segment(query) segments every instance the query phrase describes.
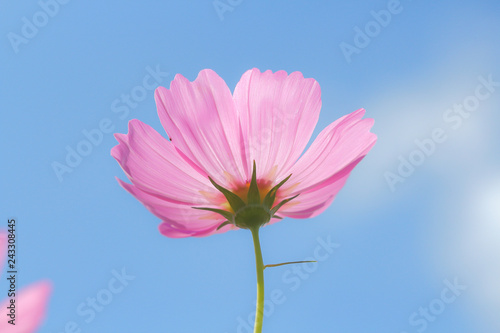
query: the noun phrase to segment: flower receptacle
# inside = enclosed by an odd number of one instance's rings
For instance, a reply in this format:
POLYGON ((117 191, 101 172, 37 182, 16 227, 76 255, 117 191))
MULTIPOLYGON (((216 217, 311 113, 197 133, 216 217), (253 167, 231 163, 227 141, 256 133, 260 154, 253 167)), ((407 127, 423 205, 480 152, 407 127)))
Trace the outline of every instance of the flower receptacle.
POLYGON ((274 206, 277 191, 290 177, 290 175, 268 191, 265 197, 261 199, 260 193, 256 177, 256 165, 254 160, 253 167, 252 178, 249 185, 245 202, 240 196, 218 184, 210 178, 209 179, 216 189, 220 191, 225 197, 233 212, 221 209, 204 207, 194 207, 192 208, 216 212, 228 220, 224 222, 216 229, 219 229, 226 225, 231 224, 239 228, 248 229, 257 229, 269 222, 273 218, 282 218, 274 214, 285 204, 299 195, 283 200, 274 206))

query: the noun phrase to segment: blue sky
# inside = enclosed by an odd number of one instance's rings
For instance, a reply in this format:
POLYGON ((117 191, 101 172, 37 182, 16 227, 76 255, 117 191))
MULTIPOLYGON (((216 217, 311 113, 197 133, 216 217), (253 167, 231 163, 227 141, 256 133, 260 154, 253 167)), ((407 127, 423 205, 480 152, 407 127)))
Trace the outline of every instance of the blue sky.
MULTIPOLYGON (((12 216, 18 220, 19 283, 23 286, 41 279, 50 279, 54 286, 47 318, 39 332, 62 333, 72 323, 84 332, 248 332, 247 320, 254 308, 255 290, 254 258, 250 233, 242 230, 206 238, 168 239, 157 233, 158 220, 117 184, 115 177, 126 178, 109 151, 116 143, 111 133, 127 131, 127 121, 137 118, 162 132, 153 98, 152 85, 168 86, 177 72, 193 80, 201 69, 212 68, 233 88, 246 69, 299 71, 321 84, 323 107, 314 135, 337 118, 363 106, 376 122, 377 145, 352 174, 345 188, 326 212, 312 220, 286 220, 261 230, 265 263, 300 260, 322 254, 319 263, 299 268, 283 267, 266 270, 267 314, 264 332, 420 332, 487 333, 500 331, 500 271, 500 193, 499 150, 500 62, 500 3, 496 1, 360 1, 354 2, 218 1, 226 11, 218 13, 212 1, 108 2, 90 3, 72 1, 62 4, 45 0, 0 3, 1 86, 0 91, 1 200, 3 227, 12 216), (87 155, 67 163, 67 153, 80 147, 87 155), (99 311, 91 309, 87 303, 93 297, 106 301, 99 311), (83 143, 87 134, 101 128, 90 147, 83 143), (53 163, 67 164, 67 172, 56 174, 53 163), (420 313, 430 307, 428 318, 420 313), (126 95, 136 96, 127 103, 126 95)), ((0 296, 8 288, 3 278, 0 283, 0 296)))

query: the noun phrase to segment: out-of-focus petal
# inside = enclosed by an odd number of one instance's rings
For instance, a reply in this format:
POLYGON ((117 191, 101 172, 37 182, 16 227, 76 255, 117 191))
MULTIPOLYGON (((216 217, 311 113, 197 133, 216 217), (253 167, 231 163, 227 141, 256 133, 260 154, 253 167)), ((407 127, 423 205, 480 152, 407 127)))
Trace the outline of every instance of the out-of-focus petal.
MULTIPOLYGON (((321 94, 319 84, 313 79, 305 79, 300 72, 295 72, 288 75, 284 70, 273 73, 269 71, 262 73, 256 68, 245 72, 234 91, 234 99, 241 122, 243 137, 245 141, 245 158, 250 163, 255 160, 257 167, 257 178, 274 179, 278 173, 287 171, 300 156, 307 144, 317 123, 321 106, 321 94)), ((247 163, 247 175, 251 172, 247 163)))
POLYGON ((0 325, 0 332, 5 333, 31 333, 36 332, 45 317, 49 298, 52 288, 50 282, 42 281, 30 285, 20 290, 16 298, 16 314, 15 325, 12 325, 7 322, 9 318, 7 314, 9 304, 9 298, 0 304, 0 312, 1 316, 0 325))
POLYGON ((209 176, 220 184, 227 187, 248 179, 245 173, 247 160, 243 160, 241 145, 242 138, 238 118, 230 90, 225 83, 214 71, 206 69, 200 72, 195 81, 191 82, 181 75, 176 75, 169 89, 160 86, 155 93, 155 98, 161 122, 175 146, 181 151, 202 170, 204 176, 209 176))

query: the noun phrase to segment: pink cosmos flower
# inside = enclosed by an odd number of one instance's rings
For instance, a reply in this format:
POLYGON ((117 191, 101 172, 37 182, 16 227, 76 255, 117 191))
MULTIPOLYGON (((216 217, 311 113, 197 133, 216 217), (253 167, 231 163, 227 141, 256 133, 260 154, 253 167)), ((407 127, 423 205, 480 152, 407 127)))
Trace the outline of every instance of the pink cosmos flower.
POLYGON ((314 79, 306 78, 299 72, 288 74, 284 71, 261 73, 257 68, 247 71, 236 86, 233 95, 223 80, 214 71, 207 69, 201 71, 194 83, 177 74, 169 89, 160 86, 155 93, 159 118, 170 139, 166 139, 151 127, 136 119, 129 121, 129 134, 115 134, 119 143, 111 152, 132 183, 118 182, 162 221, 158 229, 164 236, 176 238, 194 236, 203 237, 241 227, 235 220, 236 209, 230 198, 249 205, 252 179, 255 179, 254 194, 258 192, 255 202, 260 203, 263 196, 272 197, 268 203, 269 223, 274 223, 282 217, 307 218, 316 216, 327 208, 344 185, 350 173, 376 143, 376 135, 370 132, 374 119, 362 119, 365 110, 360 109, 335 121, 322 131, 307 150, 303 153, 317 123, 321 106, 320 87, 314 79))
MULTIPOLYGON (((11 319, 7 315, 11 312, 7 307, 11 304, 9 298, 0 303, 0 332, 5 333, 31 333, 37 330, 45 316, 47 305, 50 294, 52 288, 50 282, 46 281, 40 281, 18 291, 16 291, 15 304, 16 308, 15 325, 12 325, 7 322, 11 319)), ((3 265, 3 260, 6 256, 7 252, 7 236, 4 232, 0 232, 0 272, 3 265)))

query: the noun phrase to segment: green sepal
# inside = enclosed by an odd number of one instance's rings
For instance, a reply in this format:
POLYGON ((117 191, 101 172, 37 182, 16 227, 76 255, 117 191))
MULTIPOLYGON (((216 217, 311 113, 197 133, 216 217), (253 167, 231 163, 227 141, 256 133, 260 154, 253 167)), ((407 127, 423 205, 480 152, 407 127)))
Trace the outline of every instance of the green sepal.
POLYGON ((219 230, 223 227, 227 225, 233 224, 229 221, 226 221, 224 222, 218 226, 216 230, 218 231, 219 230))
POLYGON ((235 218, 234 217, 233 213, 220 209, 211 208, 199 207, 191 207, 195 209, 196 209, 209 211, 217 213, 221 215, 227 219, 227 220, 231 221, 235 218))
POLYGON ((240 209, 244 207, 246 205, 244 201, 237 195, 225 188, 217 184, 214 180, 209 177, 210 182, 215 186, 217 190, 218 190, 224 195, 234 212, 236 212, 240 209))
POLYGON ((271 208, 274 203, 277 191, 291 176, 293 174, 291 174, 283 180, 272 188, 266 195, 263 201, 263 205, 269 209, 271 209, 271 208))
POLYGON ((291 174, 276 185, 268 192, 262 203, 256 175, 256 162, 254 161, 251 181, 248 188, 246 201, 236 194, 216 183, 212 178, 208 177, 213 186, 223 194, 231 207, 226 210, 216 208, 200 207, 191 207, 196 209, 209 211, 219 214, 224 217, 227 221, 222 222, 217 228, 217 230, 227 225, 231 224, 239 228, 254 230, 270 222, 271 218, 282 219, 282 217, 275 214, 283 205, 297 197, 297 195, 282 201, 273 207, 278 189, 287 181, 291 178, 291 174))
POLYGON ((298 194, 290 198, 286 199, 282 201, 273 208, 271 210, 271 215, 274 215, 279 209, 280 208, 285 204, 292 200, 298 196, 300 195, 298 194))
POLYGON ((248 190, 247 197, 248 204, 260 204, 261 202, 260 195, 256 178, 256 164, 254 160, 253 164, 253 168, 252 179, 248 190))

